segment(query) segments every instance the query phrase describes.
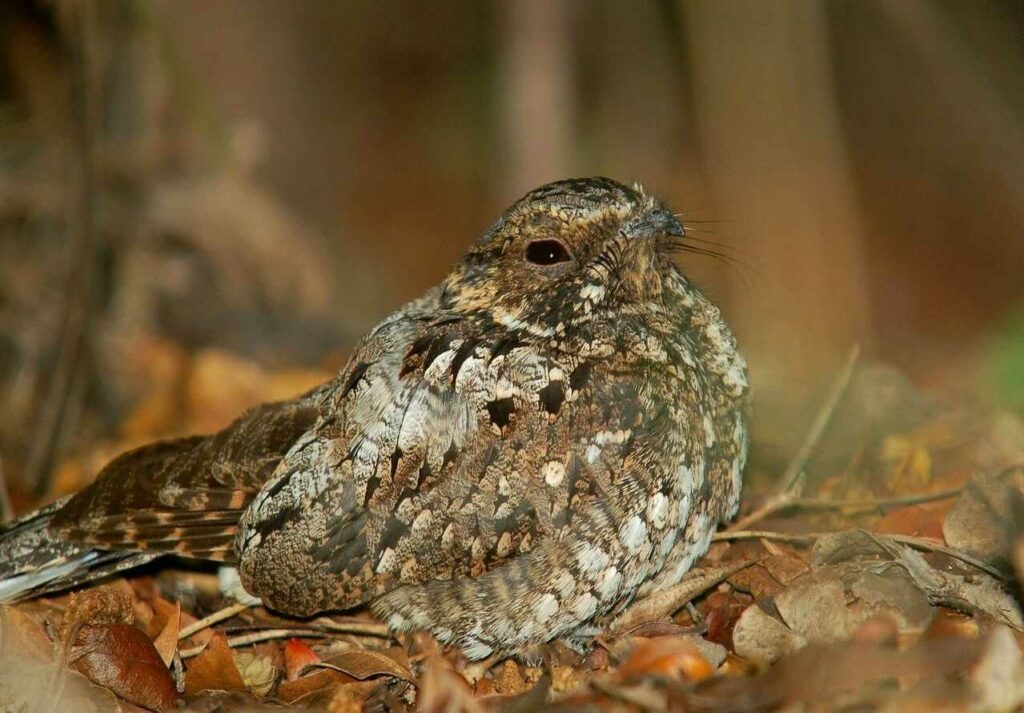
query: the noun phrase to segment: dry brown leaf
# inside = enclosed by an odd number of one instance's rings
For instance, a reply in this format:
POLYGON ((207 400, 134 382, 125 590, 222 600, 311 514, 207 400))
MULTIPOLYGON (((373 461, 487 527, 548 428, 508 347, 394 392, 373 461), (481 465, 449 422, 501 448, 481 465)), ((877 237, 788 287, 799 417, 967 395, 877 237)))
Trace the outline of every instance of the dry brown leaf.
POLYGON ((759 564, 755 564, 730 576, 728 580, 731 585, 740 591, 748 593, 757 600, 774 596, 784 589, 783 583, 779 582, 767 569, 759 564))
POLYGON ((593 671, 607 671, 611 666, 611 658, 607 649, 602 647, 597 647, 592 650, 583 663, 583 667, 593 671))
POLYGON ((255 363, 231 352, 209 349, 200 352, 194 357, 185 378, 184 393, 184 417, 190 429, 199 432, 209 432, 217 430, 232 422, 242 412, 260 403, 292 398, 329 379, 332 374, 317 370, 289 369, 269 373, 255 363))
POLYGON ((307 645, 298 638, 291 638, 286 643, 283 651, 285 675, 286 681, 296 681, 305 667, 321 661, 320 657, 307 645))
POLYGON ((401 649, 394 648, 387 651, 365 650, 356 650, 346 651, 333 655, 327 660, 310 664, 309 668, 321 668, 340 672, 359 680, 364 680, 371 677, 385 675, 411 682, 413 678, 407 658, 401 649))
POLYGON ((806 641, 780 621, 763 610, 756 602, 751 605, 742 613, 733 630, 733 641, 736 653, 745 659, 757 665, 768 665, 796 651, 805 645, 806 641))
POLYGON ((277 687, 276 698, 284 704, 293 704, 314 694, 339 686, 348 685, 358 683, 357 679, 335 670, 327 669, 319 669, 312 673, 300 677, 293 681, 284 681, 277 687))
POLYGON ((706 627, 704 636, 710 641, 715 642, 733 651, 732 635, 735 625, 746 606, 740 599, 730 592, 716 592, 707 597, 704 623, 706 627))
POLYGON ((54 646, 42 623, 46 614, 53 612, 47 604, 37 601, 28 601, 15 606, 0 606, 0 711, 116 711, 120 702, 110 690, 94 685, 78 672, 56 665, 54 646))
POLYGON ((153 640, 153 644, 160 656, 166 666, 170 666, 178 647, 178 637, 180 629, 181 615, 180 602, 175 605, 173 613, 164 619, 165 622, 160 631, 153 640))
POLYGON ((365 704, 368 698, 379 685, 378 681, 362 681, 338 686, 331 698, 328 707, 329 713, 362 713, 365 708, 365 704))
POLYGON ((1015 522, 1013 505, 1024 492, 1024 469, 1015 472, 976 476, 966 485, 947 513, 942 528, 944 538, 948 545, 1003 568, 1009 569, 1012 557, 1011 546, 1019 524, 1015 522))
POLYGON ((59 635, 61 641, 67 641, 77 629, 86 626, 119 623, 131 624, 135 618, 131 595, 123 591, 104 587, 85 590, 79 593, 71 594, 64 612, 59 635))
POLYGON ((808 562, 792 548, 782 544, 774 543, 779 552, 765 558, 759 562, 775 580, 784 585, 789 584, 809 571, 808 562))
POLYGON ((246 689, 246 685, 235 663, 233 654, 224 635, 218 632, 211 638, 205 650, 189 662, 185 678, 185 692, 187 697, 191 698, 204 691, 241 691, 246 689))
POLYGON ((271 691, 279 673, 269 656, 262 656, 249 652, 234 653, 235 664, 247 688, 260 697, 264 697, 271 691))
POLYGON ((775 598, 775 605, 783 621, 792 630, 809 642, 829 643, 846 638, 852 631, 855 624, 847 607, 845 590, 842 582, 837 578, 826 576, 803 580, 787 588, 775 598))
POLYGON ((714 669, 696 645, 683 636, 666 636, 653 639, 642 640, 633 653, 618 669, 617 675, 620 680, 627 680, 638 676, 655 675, 671 678, 684 678, 689 680, 698 681, 712 675, 714 669))
POLYGON ((73 666, 95 683, 108 688, 126 700, 153 710, 168 710, 174 708, 178 697, 174 682, 166 666, 152 643, 141 630, 129 624, 116 623, 83 626, 75 639, 72 655, 82 654, 73 666))
POLYGON ((497 690, 494 680, 484 677, 482 677, 472 684, 473 686, 474 695, 478 698, 495 695, 501 695, 497 690))
POLYGON ((439 656, 432 655, 427 657, 422 674, 416 684, 418 690, 417 709, 423 713, 483 713, 484 708, 474 697, 472 689, 467 681, 450 667, 447 662, 439 656))
MULTIPOLYGON (((285 703, 293 703, 319 692, 340 686, 347 687, 355 682, 380 676, 387 676, 412 682, 412 674, 407 657, 402 650, 397 648, 386 651, 366 650, 356 650, 341 652, 323 662, 300 641, 291 640, 285 648, 286 680, 278 686, 277 699, 285 703), (288 678, 295 674, 297 678, 288 678)), ((335 693, 335 697, 358 699, 364 690, 361 686, 349 694, 335 693)))
POLYGON ((920 537, 926 537, 938 540, 942 539, 942 525, 945 512, 949 506, 948 502, 937 506, 924 506, 916 505, 899 508, 891 511, 882 518, 874 529, 878 532, 888 534, 899 534, 920 537))
POLYGON ((1010 630, 1000 626, 988 636, 981 659, 973 668, 970 679, 974 702, 974 710, 995 711, 1019 710, 1024 700, 1024 657, 1018 644, 1010 630))

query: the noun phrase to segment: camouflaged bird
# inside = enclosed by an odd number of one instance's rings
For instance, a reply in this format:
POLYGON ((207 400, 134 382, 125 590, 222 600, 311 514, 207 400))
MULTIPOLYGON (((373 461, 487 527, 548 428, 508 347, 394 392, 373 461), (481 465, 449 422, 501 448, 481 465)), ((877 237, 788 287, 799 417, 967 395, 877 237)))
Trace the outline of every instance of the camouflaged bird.
POLYGON ((715 527, 736 512, 747 448, 745 364, 719 311, 678 270, 671 258, 686 236, 674 214, 640 189, 599 178, 552 183, 521 198, 476 242, 441 284, 385 319, 366 337, 337 378, 296 400, 258 407, 218 434, 152 444, 117 457, 83 492, 9 526, 0 536, 0 596, 9 599, 80 583, 166 553, 235 563, 245 589, 276 610, 300 616, 368 604, 394 631, 425 629, 473 659, 520 650, 557 637, 578 641, 596 631, 594 624, 639 596, 675 584, 707 549, 715 527))

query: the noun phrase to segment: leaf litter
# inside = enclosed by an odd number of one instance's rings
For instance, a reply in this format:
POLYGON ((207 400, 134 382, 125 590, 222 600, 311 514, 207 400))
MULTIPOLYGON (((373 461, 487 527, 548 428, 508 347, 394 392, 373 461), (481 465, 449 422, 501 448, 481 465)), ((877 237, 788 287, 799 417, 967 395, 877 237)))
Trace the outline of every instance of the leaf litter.
MULTIPOLYGON (((4 710, 132 711, 379 710, 469 711, 598 710, 602 711, 893 710, 1014 710, 1024 704, 1024 664, 1019 575, 1024 568, 1024 440, 1024 425, 1009 413, 994 414, 917 391, 904 379, 897 391, 875 397, 877 365, 858 365, 855 352, 833 386, 798 454, 785 466, 751 460, 741 517, 730 530, 719 534, 705 559, 675 587, 653 593, 605 622, 588 650, 580 652, 555 642, 527 656, 470 664, 423 633, 393 638, 367 611, 296 621, 238 597, 238 587, 203 570, 170 564, 66 594, 0 608, 0 699, 4 710)), ((274 374, 228 354, 162 354, 159 343, 142 351, 188 375, 188 399, 175 401, 163 389, 126 420, 123 442, 105 443, 61 465, 60 489, 75 490, 112 452, 196 423, 212 429, 256 398, 303 388, 319 375, 274 374)))

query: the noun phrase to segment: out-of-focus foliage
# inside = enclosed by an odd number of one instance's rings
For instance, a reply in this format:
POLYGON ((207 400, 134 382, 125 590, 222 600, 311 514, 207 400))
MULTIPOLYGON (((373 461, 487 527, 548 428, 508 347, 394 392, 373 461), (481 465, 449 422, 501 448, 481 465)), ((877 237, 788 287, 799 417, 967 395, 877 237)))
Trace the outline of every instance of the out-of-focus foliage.
POLYGON ((986 385, 996 401, 1024 412, 1024 309, 1020 309, 1010 315, 995 331, 988 346, 988 356, 985 366, 986 385))

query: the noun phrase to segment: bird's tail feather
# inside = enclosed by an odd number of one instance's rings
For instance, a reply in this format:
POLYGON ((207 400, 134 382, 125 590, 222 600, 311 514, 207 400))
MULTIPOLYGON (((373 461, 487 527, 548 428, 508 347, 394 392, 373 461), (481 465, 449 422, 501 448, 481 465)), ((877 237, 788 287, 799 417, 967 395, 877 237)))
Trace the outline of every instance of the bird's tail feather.
POLYGON ((0 604, 73 587, 143 563, 151 559, 154 555, 128 551, 107 551, 76 544, 55 536, 47 529, 50 519, 66 500, 61 500, 0 528, 0 604))

